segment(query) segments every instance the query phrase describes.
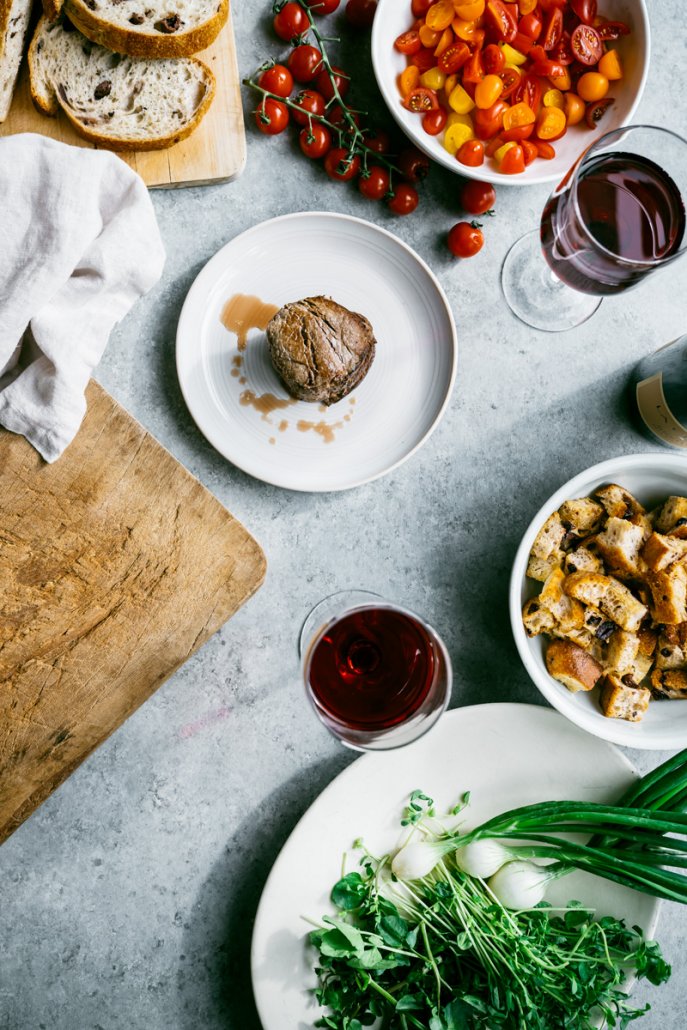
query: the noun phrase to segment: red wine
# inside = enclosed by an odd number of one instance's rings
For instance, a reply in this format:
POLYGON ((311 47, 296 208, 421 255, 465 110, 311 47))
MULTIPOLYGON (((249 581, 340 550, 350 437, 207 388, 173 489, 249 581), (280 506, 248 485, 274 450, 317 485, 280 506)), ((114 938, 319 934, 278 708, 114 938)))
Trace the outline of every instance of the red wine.
POLYGON ((332 719, 355 730, 383 730, 402 723, 415 713, 427 698, 435 678, 437 659, 432 639, 423 625, 407 614, 386 607, 367 607, 352 611, 328 628, 314 649, 309 666, 309 683, 315 701, 332 719))
POLYGON ((645 263, 663 261, 679 250, 685 230, 685 206, 677 186, 670 176, 653 161, 635 154, 618 152, 597 157, 582 169, 577 184, 577 212, 571 190, 554 195, 545 208, 542 220, 541 237, 546 259, 555 274, 567 285, 579 291, 598 295, 615 294, 638 284, 652 267, 645 263))

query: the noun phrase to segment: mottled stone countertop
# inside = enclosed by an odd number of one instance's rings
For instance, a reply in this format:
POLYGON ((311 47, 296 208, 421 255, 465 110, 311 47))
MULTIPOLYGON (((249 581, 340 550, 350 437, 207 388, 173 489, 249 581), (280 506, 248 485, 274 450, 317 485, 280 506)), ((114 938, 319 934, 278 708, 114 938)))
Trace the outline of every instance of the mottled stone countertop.
MULTIPOLYGON (((507 616, 507 581, 516 546, 533 513, 562 482, 600 459, 652 448, 626 421, 622 395, 629 371, 641 356, 685 331, 685 266, 676 265, 619 299, 607 300, 593 319, 576 331, 554 336, 530 330, 511 315, 498 290, 499 267, 508 248, 522 232, 537 225, 548 187, 501 189, 482 254, 462 264, 451 259, 442 235, 460 217, 455 176, 435 168, 415 216, 401 220, 362 199, 354 188, 331 183, 283 138, 265 139, 248 125, 248 167, 232 184, 153 194, 168 259, 162 282, 116 330, 96 377, 255 534, 268 556, 269 572, 261 591, 33 815, 0 850, 0 1030, 259 1030, 250 988, 249 950, 252 921, 262 885, 278 850, 309 803, 353 758, 322 730, 304 702, 295 653, 296 634, 307 609, 328 592, 356 585, 375 590, 425 614, 446 639, 455 667, 453 706, 494 701, 542 702, 517 656, 507 616), (307 209, 340 211, 376 220, 414 247, 439 276, 456 316, 460 346, 458 383, 445 419, 425 447, 401 468, 377 482, 343 494, 305 495, 276 489, 250 478, 222 459, 197 431, 181 397, 174 362, 175 328, 186 291, 205 262, 229 239, 264 218, 307 209)), ((687 70, 683 3, 651 0, 654 60, 637 120, 671 127, 687 136, 687 70)), ((675 974, 664 989, 638 988, 637 1001, 651 1000, 654 1011, 639 1024, 649 1030, 681 1030, 687 1024, 687 916, 676 906, 664 905, 659 935, 675 974)), ((264 0, 236 3, 235 26, 243 75, 274 51, 264 0)), ((348 41, 342 55, 363 86, 371 77, 366 47, 348 41)), ((666 755, 627 752, 644 770, 666 755)))

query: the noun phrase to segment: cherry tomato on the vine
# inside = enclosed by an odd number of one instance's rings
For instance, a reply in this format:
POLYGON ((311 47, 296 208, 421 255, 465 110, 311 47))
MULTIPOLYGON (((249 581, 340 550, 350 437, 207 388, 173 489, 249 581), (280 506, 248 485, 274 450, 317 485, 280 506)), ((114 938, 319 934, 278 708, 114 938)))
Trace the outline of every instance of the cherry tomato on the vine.
POLYGON ((320 94, 313 90, 303 90, 298 96, 295 101, 299 109, 291 108, 291 115, 296 123, 300 125, 307 125, 310 120, 309 115, 325 116, 325 103, 324 98, 320 94))
POLYGON ((395 185, 393 197, 389 200, 388 205, 389 209, 396 215, 404 216, 410 214, 417 208, 419 201, 419 196, 414 187, 403 182, 395 185))
POLYGON ((305 4, 310 8, 312 14, 318 16, 326 16, 336 11, 340 4, 340 0, 304 0, 305 4))
POLYGON ((276 14, 273 21, 273 28, 278 37, 287 42, 299 37, 309 29, 310 22, 307 15, 301 4, 293 0, 289 0, 276 14))
POLYGON ((289 122, 289 110, 283 102, 267 97, 261 101, 255 113, 255 120, 258 130, 267 135, 277 135, 285 130, 289 122))
POLYGON ((310 127, 302 128, 299 134, 299 144, 304 155, 311 159, 317 159, 321 158, 327 154, 331 147, 332 140, 330 131, 327 127, 318 123, 313 123, 310 127))
POLYGON ((490 183, 473 180, 466 182, 461 191, 460 200, 462 208, 469 213, 475 215, 481 215, 494 208, 496 197, 495 189, 490 183))
MULTIPOLYGON (((324 97, 328 101, 334 98, 334 89, 330 77, 326 68, 322 68, 318 73, 315 80, 315 84, 316 88, 324 97)), ((350 77, 340 68, 332 66, 332 70, 339 95, 343 98, 348 91, 350 83, 350 77)))
POLYGON ((345 15, 348 22, 352 27, 360 29, 366 29, 371 27, 373 22, 377 7, 377 0, 347 0, 345 11, 345 15))
POLYGON ((388 134, 382 130, 366 130, 364 137, 364 143, 367 148, 375 153, 382 155, 389 153, 391 146, 391 140, 388 134))
POLYGON ((272 93, 285 98, 290 96, 294 86, 294 79, 291 71, 285 66, 280 64, 276 64, 265 70, 260 76, 258 81, 260 86, 272 93))
POLYGON ((481 250, 484 241, 480 223, 463 221, 453 226, 448 235, 448 246, 452 254, 457 257, 466 258, 473 256, 481 250))
POLYGON ((311 82, 321 68, 321 53, 317 48, 307 44, 301 44, 294 48, 288 58, 287 64, 296 82, 303 84, 311 82))
POLYGON ((324 167, 329 177, 337 181, 349 181, 358 175, 360 168, 360 158, 356 155, 350 156, 349 151, 342 147, 337 147, 330 150, 325 157, 324 167))
POLYGON ((383 198, 389 190, 390 180, 389 172, 384 167, 374 165, 369 167, 366 174, 362 174, 358 181, 358 187, 361 194, 368 199, 375 200, 379 200, 383 198))
POLYGON ((429 158, 413 146, 402 151, 397 158, 396 163, 403 176, 404 179, 411 183, 416 183, 423 180, 428 176, 430 169, 429 158))

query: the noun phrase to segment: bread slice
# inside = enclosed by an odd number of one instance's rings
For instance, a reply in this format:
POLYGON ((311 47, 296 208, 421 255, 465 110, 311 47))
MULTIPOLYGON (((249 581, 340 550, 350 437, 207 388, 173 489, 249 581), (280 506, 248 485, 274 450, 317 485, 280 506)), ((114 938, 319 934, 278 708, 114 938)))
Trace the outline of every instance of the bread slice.
POLYGON ((0 0, 0 124, 4 121, 8 115, 20 66, 31 13, 32 0, 0 0))
POLYGON ((572 642, 563 640, 554 640, 548 646, 546 653, 546 665, 550 675, 559 681, 571 692, 588 691, 592 690, 604 672, 602 666, 582 648, 572 642))
POLYGON ((138 57, 156 58, 187 57, 205 49, 215 40, 227 20, 230 0, 44 0, 46 14, 53 19, 61 10, 88 39, 115 52, 138 57))
POLYGON ((91 43, 65 22, 50 23, 41 17, 29 49, 29 62, 31 93, 36 106, 47 114, 56 115, 61 108, 78 133, 87 140, 106 148, 117 150, 151 150, 165 148, 187 137, 198 125, 211 104, 215 89, 215 80, 211 71, 198 59, 152 60, 123 57, 91 43))

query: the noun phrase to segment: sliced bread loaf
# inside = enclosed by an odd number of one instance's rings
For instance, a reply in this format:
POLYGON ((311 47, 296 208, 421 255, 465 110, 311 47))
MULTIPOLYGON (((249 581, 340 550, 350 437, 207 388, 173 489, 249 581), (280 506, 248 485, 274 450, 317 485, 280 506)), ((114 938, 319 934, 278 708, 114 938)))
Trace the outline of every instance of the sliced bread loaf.
POLYGON ((215 91, 215 81, 212 72, 198 59, 150 60, 122 56, 91 43, 66 22, 50 22, 41 18, 29 49, 29 67, 32 98, 39 109, 50 115, 56 115, 61 108, 78 133, 86 139, 100 146, 116 150, 146 150, 161 149, 184 139, 197 127, 210 105, 215 91))
POLYGON ((22 57, 30 16, 32 0, 0 0, 0 124, 4 121, 8 114, 22 57))
POLYGON ((158 58, 190 56, 208 47, 215 39, 227 20, 230 0, 43 0, 44 11, 49 20, 55 20, 61 11, 88 39, 113 51, 131 56, 158 58))

